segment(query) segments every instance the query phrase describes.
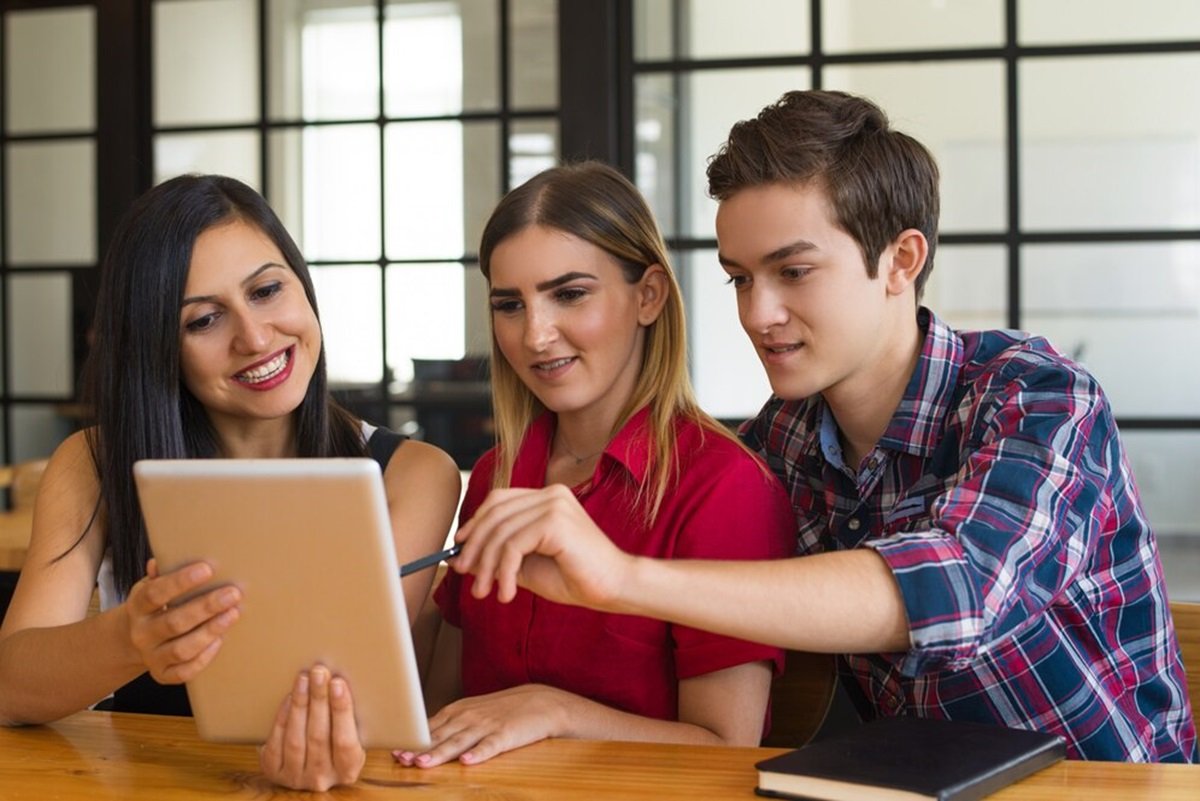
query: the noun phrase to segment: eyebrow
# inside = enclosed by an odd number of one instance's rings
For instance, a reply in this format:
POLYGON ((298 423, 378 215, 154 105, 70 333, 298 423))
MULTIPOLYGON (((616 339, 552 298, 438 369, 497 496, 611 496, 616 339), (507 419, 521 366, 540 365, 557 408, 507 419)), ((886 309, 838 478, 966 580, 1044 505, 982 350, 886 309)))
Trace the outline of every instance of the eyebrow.
MULTIPOLYGON (((245 286, 253 281, 264 272, 273 268, 285 268, 285 265, 274 262, 267 262, 262 265, 253 272, 242 281, 240 285, 245 286)), ((193 296, 184 298, 181 305, 185 306, 191 304, 217 301, 217 296, 213 295, 206 295, 204 296, 193 296)))
MULTIPOLYGON (((798 240, 774 250, 766 254, 759 260, 761 264, 769 264, 787 259, 799 254, 814 250, 819 250, 818 246, 807 240, 798 240)), ((718 252, 718 261, 723 265, 737 267, 742 267, 737 261, 718 252)))
MULTIPOLYGON (((584 272, 573 271, 535 285, 536 291, 541 292, 553 289, 576 280, 587 279, 598 280, 596 275, 584 272)), ((517 297, 521 294, 518 289, 494 288, 490 292, 490 297, 517 297)))

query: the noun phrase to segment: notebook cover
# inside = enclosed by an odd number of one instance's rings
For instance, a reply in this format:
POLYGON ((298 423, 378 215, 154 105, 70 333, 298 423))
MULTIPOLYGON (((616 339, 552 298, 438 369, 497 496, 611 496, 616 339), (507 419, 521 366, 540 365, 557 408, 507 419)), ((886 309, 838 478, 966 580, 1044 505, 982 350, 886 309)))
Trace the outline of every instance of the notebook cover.
POLYGON ((859 786, 884 788, 921 795, 941 801, 970 801, 983 797, 1065 757, 1065 741, 1060 736, 1034 731, 968 722, 909 717, 877 719, 849 732, 758 763, 760 788, 787 795, 778 784, 790 784, 790 777, 810 777, 859 786))

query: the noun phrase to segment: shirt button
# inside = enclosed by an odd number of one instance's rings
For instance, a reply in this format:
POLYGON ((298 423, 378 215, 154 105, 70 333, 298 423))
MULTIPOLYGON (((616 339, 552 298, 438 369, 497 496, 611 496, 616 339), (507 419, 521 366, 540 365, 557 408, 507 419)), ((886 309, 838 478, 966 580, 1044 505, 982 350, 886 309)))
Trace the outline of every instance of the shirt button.
POLYGON ((874 470, 878 467, 879 463, 879 459, 873 456, 869 459, 868 463, 868 467, 870 470, 874 470))
POLYGON ((847 522, 847 527, 852 531, 857 531, 861 525, 861 521, 857 518, 852 518, 847 522))

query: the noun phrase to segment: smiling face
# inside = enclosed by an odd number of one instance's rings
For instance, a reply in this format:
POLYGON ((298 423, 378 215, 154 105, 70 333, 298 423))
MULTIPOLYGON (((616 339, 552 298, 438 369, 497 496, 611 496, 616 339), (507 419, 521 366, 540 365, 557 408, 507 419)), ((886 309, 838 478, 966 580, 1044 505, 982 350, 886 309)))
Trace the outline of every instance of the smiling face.
POLYGON ((198 237, 193 248, 180 316, 181 370, 185 386, 205 408, 218 433, 261 420, 277 420, 288 417, 303 401, 320 355, 321 339, 319 324, 302 285, 273 241, 263 231, 239 219, 209 228, 198 237))
POLYGON ((720 203, 716 220, 720 260, 736 291, 740 321, 762 361, 775 394, 786 399, 801 399, 821 392, 827 396, 845 391, 864 399, 870 397, 877 372, 891 356, 889 340, 911 322, 914 300, 910 289, 895 283, 885 266, 893 261, 894 243, 880 255, 878 278, 869 278, 860 248, 852 237, 835 224, 824 191, 816 185, 769 184, 740 190, 720 203), (899 299, 897 292, 908 292, 907 298, 899 299))
POLYGON ((591 424, 612 425, 631 395, 638 377, 645 343, 645 327, 653 323, 661 309, 661 267, 651 265, 637 283, 628 283, 620 265, 606 251, 566 232, 533 224, 504 239, 493 251, 490 266, 490 296, 494 336, 501 353, 522 381, 545 407, 561 416, 577 416, 591 424))

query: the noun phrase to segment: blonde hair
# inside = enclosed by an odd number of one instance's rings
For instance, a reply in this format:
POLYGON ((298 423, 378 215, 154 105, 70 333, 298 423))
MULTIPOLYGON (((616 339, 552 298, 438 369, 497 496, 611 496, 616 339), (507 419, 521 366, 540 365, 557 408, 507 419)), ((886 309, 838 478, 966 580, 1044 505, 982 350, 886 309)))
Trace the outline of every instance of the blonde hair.
MULTIPOLYGON (((687 371, 686 320, 680 289, 669 263, 665 245, 650 210, 635 186, 616 170, 600 162, 584 162, 545 170, 506 195, 494 210, 484 230, 480 249, 480 268, 490 283, 492 254, 502 241, 534 224, 566 232, 603 250, 618 262, 628 283, 637 283, 650 265, 662 265, 668 286, 666 300, 658 319, 646 328, 642 360, 633 393, 616 420, 610 439, 643 407, 650 406, 649 424, 653 440, 651 463, 637 494, 637 503, 645 504, 646 521, 651 523, 679 472, 674 422, 677 416, 692 420, 702 428, 739 443, 736 437, 697 406, 687 371)), ((510 487, 513 467, 522 439, 534 419, 545 409, 501 354, 493 330, 491 356, 491 387, 498 449, 493 487, 510 487)))

